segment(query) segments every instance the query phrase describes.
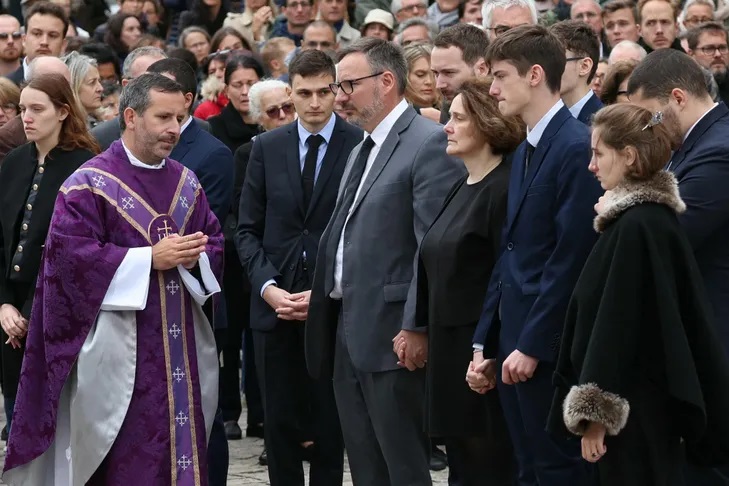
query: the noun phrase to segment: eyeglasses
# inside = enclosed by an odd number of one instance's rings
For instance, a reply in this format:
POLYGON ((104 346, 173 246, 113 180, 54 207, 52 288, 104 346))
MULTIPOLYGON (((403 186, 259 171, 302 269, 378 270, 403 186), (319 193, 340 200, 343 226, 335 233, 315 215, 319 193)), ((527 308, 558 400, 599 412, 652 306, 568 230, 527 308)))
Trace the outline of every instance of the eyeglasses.
POLYGON ((703 54, 707 56, 714 55, 717 50, 721 55, 725 54, 729 51, 729 47, 726 45, 707 45, 709 46, 698 47, 697 49, 703 54))
POLYGON ((355 83, 366 79, 375 77, 383 74, 383 72, 379 72, 377 73, 362 77, 351 80, 345 80, 338 83, 333 83, 329 84, 330 90, 336 95, 340 89, 344 92, 342 93, 349 95, 353 93, 354 89, 355 83))
POLYGON ((584 57, 568 57, 570 58, 566 58, 566 62, 579 61, 580 61, 586 58, 584 57))
POLYGON ((597 17, 598 15, 597 13, 590 11, 591 12, 586 12, 579 14, 575 16, 575 20, 584 20, 593 19, 597 17))
POLYGON ((714 18, 704 17, 691 17, 684 20, 684 24, 694 25, 695 24, 711 22, 714 18))
POLYGON ((23 33, 19 32, 14 32, 10 33, 4 32, 1 33, 0 34, 0 40, 7 40, 10 36, 14 39, 12 40, 17 40, 21 39, 23 33))
POLYGON ((427 10, 426 9, 426 8, 423 4, 419 3, 420 4, 416 4, 409 6, 401 8, 398 12, 399 13, 410 11, 414 13, 416 13, 427 10))
POLYGON ((18 107, 16 104, 12 103, 7 103, 2 105, 1 104, 0 108, 5 115, 9 117, 10 117, 14 116, 18 114, 18 107))
POLYGON ((325 50, 332 49, 334 45, 332 42, 326 41, 319 42, 315 41, 307 41, 304 46, 308 49, 320 49, 325 50))
POLYGON ((289 116, 295 113, 295 108, 293 103, 285 103, 279 106, 274 106, 264 111, 269 118, 274 119, 279 117, 281 110, 285 116, 289 116))

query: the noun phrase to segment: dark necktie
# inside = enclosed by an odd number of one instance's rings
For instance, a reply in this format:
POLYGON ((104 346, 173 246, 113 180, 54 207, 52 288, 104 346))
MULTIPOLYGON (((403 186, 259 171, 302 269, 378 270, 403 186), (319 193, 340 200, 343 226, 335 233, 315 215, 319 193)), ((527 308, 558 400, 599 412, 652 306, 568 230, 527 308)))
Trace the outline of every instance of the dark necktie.
POLYGON ((353 164, 342 195, 342 200, 332 228, 331 236, 338 242, 348 214, 354 202, 355 195, 362 179, 369 155, 375 144, 369 135, 363 143, 357 158, 353 164))
POLYGON ((308 209, 314 190, 316 169, 319 149, 320 145, 324 142, 324 138, 320 135, 310 135, 306 142, 308 149, 305 160, 302 176, 302 183, 304 195, 304 205, 305 209, 308 209))
POLYGON ((524 179, 525 181, 527 175, 532 156, 535 150, 535 147, 533 146, 528 142, 527 141, 526 148, 525 158, 524 169, 524 179))

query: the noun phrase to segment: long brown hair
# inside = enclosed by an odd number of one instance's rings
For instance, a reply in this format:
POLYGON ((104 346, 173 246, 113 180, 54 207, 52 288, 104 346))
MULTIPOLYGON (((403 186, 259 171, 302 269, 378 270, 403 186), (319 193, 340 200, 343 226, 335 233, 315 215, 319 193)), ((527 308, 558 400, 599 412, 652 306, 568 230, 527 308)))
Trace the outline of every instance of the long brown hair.
POLYGON ((96 154, 100 153, 100 148, 97 142, 90 134, 87 128, 86 120, 66 78, 58 73, 49 73, 33 77, 26 87, 41 91, 47 95, 56 109, 66 108, 68 115, 63 121, 57 146, 64 150, 68 151, 80 148, 86 149, 96 154))

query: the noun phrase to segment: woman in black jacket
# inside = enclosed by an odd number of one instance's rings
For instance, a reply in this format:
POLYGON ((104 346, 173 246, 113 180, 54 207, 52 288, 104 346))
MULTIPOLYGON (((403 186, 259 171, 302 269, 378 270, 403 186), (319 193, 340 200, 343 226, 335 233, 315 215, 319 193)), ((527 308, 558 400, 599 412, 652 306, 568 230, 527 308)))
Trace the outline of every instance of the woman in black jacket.
POLYGON ((20 108, 23 123, 28 142, 8 153, 0 170, 0 318, 2 345, 3 392, 8 425, 10 429, 23 355, 22 341, 27 332, 37 276, 39 271, 43 249, 58 191, 65 180, 79 167, 99 152, 98 145, 88 132, 84 115, 79 111, 68 81, 62 76, 54 74, 36 76, 21 93, 20 108))
POLYGON ((252 139, 259 131, 258 126, 253 119, 250 113, 250 102, 248 96, 250 88, 264 77, 264 71, 262 65, 253 57, 243 54, 229 56, 226 62, 224 79, 226 92, 229 102, 219 115, 209 118, 212 134, 224 143, 234 154, 239 147, 252 139))
MULTIPOLYGON (((444 129, 448 138, 447 153, 462 160, 468 172, 453 188, 439 214, 422 240, 418 264, 416 318, 417 325, 428 334, 426 426, 431 437, 444 439, 451 469, 465 486, 508 486, 514 483, 513 454, 497 391, 478 394, 470 390, 463 376, 472 359, 472 338, 479 319, 492 269, 499 255, 502 229, 506 215, 507 193, 511 168, 511 154, 525 137, 524 124, 514 117, 506 117, 499 112, 497 101, 489 95, 490 81, 469 80, 464 83, 450 108, 450 119, 444 129)), ((401 344, 396 338, 395 351, 403 362, 401 344)))
POLYGON ((674 122, 672 112, 652 114, 643 108, 619 103, 599 111, 594 119, 592 138, 593 157, 589 167, 607 192, 596 206, 595 228, 601 235, 586 262, 569 304, 554 380, 556 391, 548 427, 556 434, 565 429, 582 437, 582 455, 586 461, 597 462, 601 485, 656 486, 681 485, 684 447, 689 460, 704 465, 726 464, 729 457, 729 364, 710 323, 711 313, 693 252, 677 216, 685 210, 674 175, 662 170, 671 153, 669 128, 674 122))

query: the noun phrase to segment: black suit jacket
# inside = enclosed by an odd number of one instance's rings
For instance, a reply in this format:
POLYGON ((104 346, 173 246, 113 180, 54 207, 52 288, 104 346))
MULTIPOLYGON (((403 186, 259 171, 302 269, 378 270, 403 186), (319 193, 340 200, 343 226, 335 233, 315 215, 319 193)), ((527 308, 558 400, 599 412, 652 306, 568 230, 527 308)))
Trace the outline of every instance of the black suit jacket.
POLYGON ((32 295, 40 266, 42 251, 48 231, 58 191, 65 180, 82 164, 94 157, 93 153, 84 149, 65 151, 59 148, 53 149, 46 158, 43 175, 36 173, 38 155, 35 143, 27 143, 11 151, 6 157, 0 170, 0 246, 2 250, 0 254, 0 304, 11 303, 19 309, 26 307, 29 314, 31 295, 14 295, 12 281, 30 285, 32 295), (32 214, 26 235, 20 236, 26 204, 32 204, 32 214), (23 247, 20 261, 12 262, 20 243, 23 247), (39 184, 32 200, 28 200, 32 184, 39 184), (14 268, 17 263, 19 271, 14 268))
MULTIPOLYGON (((119 123, 119 116, 99 124, 91 130, 91 134, 95 137, 100 146, 102 151, 108 149, 110 145, 121 137, 121 131, 119 123)), ((210 126, 208 122, 197 118, 195 120, 204 131, 211 132, 210 126)))
POLYGON ((298 121, 256 137, 248 165, 240 200, 238 225, 235 237, 238 253, 252 285, 251 310, 251 325, 253 329, 266 331, 274 328, 278 322, 275 313, 260 295, 261 287, 273 278, 280 288, 290 291, 300 257, 306 251, 310 281, 313 277, 320 238, 334 210, 340 181, 350 152, 363 138, 363 132, 347 123, 337 116, 334 130, 324 157, 308 210, 304 206, 299 150, 298 121))
POLYGON ((18 69, 11 73, 5 76, 5 77, 9 79, 14 83, 19 86, 24 83, 25 80, 24 75, 24 71, 21 59, 21 64, 18 69))

